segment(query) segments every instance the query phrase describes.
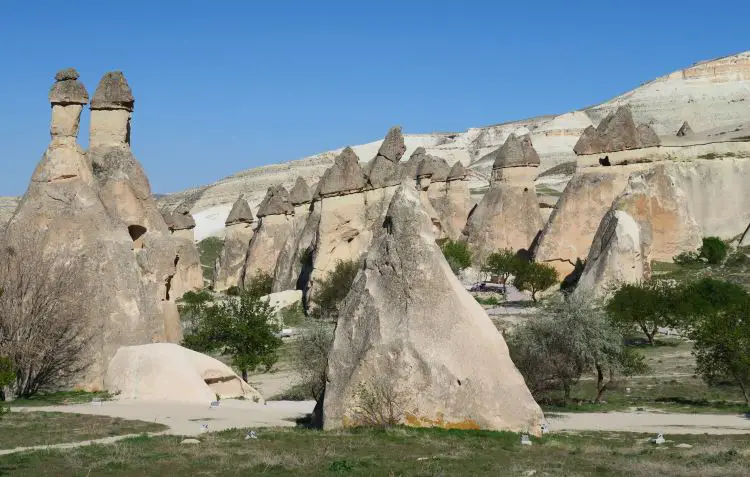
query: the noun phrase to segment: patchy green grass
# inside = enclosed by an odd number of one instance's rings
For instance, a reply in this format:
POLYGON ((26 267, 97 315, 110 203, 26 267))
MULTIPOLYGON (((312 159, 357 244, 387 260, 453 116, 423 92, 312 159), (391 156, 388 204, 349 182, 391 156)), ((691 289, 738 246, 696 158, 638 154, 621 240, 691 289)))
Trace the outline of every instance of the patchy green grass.
POLYGON ((112 417, 66 413, 44 412, 13 412, 5 415, 0 422, 0 449, 12 449, 18 447, 22 447, 80 441, 122 435, 162 431, 168 429, 164 425, 139 421, 132 421, 112 417))
POLYGON ((278 394, 267 399, 270 401, 278 401, 282 400, 287 401, 305 401, 314 399, 317 397, 311 396, 310 388, 304 384, 306 383, 296 383, 291 385, 291 387, 278 394))
POLYGON ((202 240, 197 244, 200 256, 200 260, 202 268, 204 280, 209 281, 212 279, 214 265, 216 260, 221 252, 224 244, 224 240, 214 237, 209 237, 202 240))
POLYGON ((594 476, 603 477, 652 475, 698 477, 747 477, 747 460, 750 455, 750 436, 668 436, 669 442, 659 447, 649 443, 646 435, 623 433, 600 433, 562 434, 533 440, 533 446, 521 446, 518 434, 496 432, 428 430, 396 428, 387 431, 361 430, 326 432, 298 429, 278 429, 258 430, 258 440, 244 440, 244 430, 235 430, 201 436, 200 445, 180 445, 180 437, 138 437, 107 446, 91 446, 62 451, 49 451, 8 455, 0 459, 0 474, 39 476, 118 476, 173 475, 233 476, 248 475, 287 476, 325 476, 338 475, 361 476, 493 476, 550 475, 572 477, 594 476), (678 448, 676 444, 690 444, 692 448, 678 448))
POLYGON ((480 296, 474 295, 474 299, 480 304, 486 306, 496 306, 504 302, 500 297, 492 295, 488 296, 480 296))
POLYGON ((21 398, 5 403, 9 407, 18 407, 47 406, 88 403, 94 399, 98 399, 103 401, 111 399, 112 396, 106 391, 98 392, 74 391, 59 391, 61 392, 45 393, 40 394, 27 398, 21 398))
POLYGON ((541 185, 543 186, 536 186, 535 188, 537 196, 544 196, 561 197, 563 193, 561 191, 553 189, 549 187, 541 185))

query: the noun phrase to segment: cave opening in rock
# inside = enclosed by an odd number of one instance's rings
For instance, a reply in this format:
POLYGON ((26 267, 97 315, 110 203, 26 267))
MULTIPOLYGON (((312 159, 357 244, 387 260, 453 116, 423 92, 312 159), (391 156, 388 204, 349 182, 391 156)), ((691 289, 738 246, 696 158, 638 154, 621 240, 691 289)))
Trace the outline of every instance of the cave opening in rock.
POLYGON ((135 224, 128 226, 128 231, 132 241, 133 241, 133 249, 139 249, 143 248, 143 237, 147 230, 146 228, 140 225, 135 224))

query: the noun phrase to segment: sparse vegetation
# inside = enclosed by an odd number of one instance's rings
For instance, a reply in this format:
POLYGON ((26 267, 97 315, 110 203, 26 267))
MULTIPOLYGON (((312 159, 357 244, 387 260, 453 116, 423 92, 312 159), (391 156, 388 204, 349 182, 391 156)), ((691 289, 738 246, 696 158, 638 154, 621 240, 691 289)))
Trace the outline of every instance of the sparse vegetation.
POLYGON ((245 281, 245 291, 252 296, 259 297, 271 294, 273 285, 273 277, 269 274, 261 270, 257 270, 255 274, 245 281))
POLYGON ((461 271, 471 266, 472 260, 472 254, 468 246, 465 242, 455 241, 449 239, 442 242, 440 246, 444 256, 454 274, 459 275, 461 271))
POLYGON ((319 399, 324 388, 327 374, 328 358, 333 341, 333 327, 325 323, 318 322, 303 330, 294 342, 296 346, 291 352, 291 365, 300 378, 296 392, 303 395, 305 399, 319 399))
POLYGON ((278 358, 277 351, 282 342, 277 335, 279 328, 274 323, 275 312, 268 302, 244 290, 239 296, 212 302, 210 294, 203 292, 188 296, 189 304, 182 309, 188 318, 190 326, 186 326, 183 345, 198 352, 214 352, 231 357, 232 365, 239 370, 245 380, 249 371, 262 367, 267 371, 274 365, 278 358))
POLYGON ((703 238, 702 245, 698 252, 699 257, 706 260, 708 264, 714 265, 722 263, 726 257, 728 252, 728 245, 719 238, 717 237, 708 237, 703 238))
MULTIPOLYGON (((5 387, 11 385, 15 379, 15 374, 12 363, 9 359, 0 357, 0 402, 5 401, 5 387)), ((7 408, 0 404, 0 418, 8 412, 7 408)))
POLYGON ((479 304, 487 306, 496 306, 500 304, 501 303, 498 299, 498 298, 494 296, 484 297, 478 296, 474 296, 475 299, 479 304))
POLYGON ((377 375, 372 381, 360 383, 355 394, 356 408, 354 420, 358 425, 367 427, 386 428, 396 426, 405 415, 404 407, 408 396, 396 388, 391 373, 377 375))
POLYGON ((537 293, 547 289, 554 285, 558 282, 558 275, 556 269, 550 265, 540 263, 520 261, 515 273, 514 284, 518 289, 531 292, 532 301, 537 302, 537 293))
POLYGON ((505 286, 510 276, 517 274, 520 269, 524 266, 523 261, 515 252, 510 249, 501 249, 489 255, 482 267, 482 272, 487 273, 498 278, 503 285, 503 291, 507 296, 507 291, 505 286))
POLYGON ((217 260, 222 250, 224 244, 224 240, 214 237, 208 237, 198 242, 197 245, 199 252, 204 281, 210 283, 213 277, 214 269, 217 260))
POLYGON ((46 255, 38 253, 41 237, 30 237, 27 242, 16 248, 8 247, 0 250, 0 355, 9 360, 14 373, 13 383, 4 387, 3 398, 9 393, 18 397, 29 397, 43 391, 55 390, 68 385, 88 367, 89 363, 87 350, 91 329, 85 319, 81 266, 81 260, 59 255, 46 255))
POLYGON ((310 313, 312 317, 328 321, 337 321, 338 318, 339 306, 348 293, 360 268, 358 262, 353 260, 338 261, 334 269, 328 273, 325 279, 321 280, 315 287, 315 291, 312 298, 313 307, 310 313))

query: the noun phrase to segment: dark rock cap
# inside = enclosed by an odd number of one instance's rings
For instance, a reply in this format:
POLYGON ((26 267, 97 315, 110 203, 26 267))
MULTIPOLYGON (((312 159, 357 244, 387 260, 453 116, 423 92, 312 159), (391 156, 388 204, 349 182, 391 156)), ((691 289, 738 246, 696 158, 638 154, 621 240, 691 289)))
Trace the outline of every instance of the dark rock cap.
POLYGON ((412 153, 408 160, 402 163, 401 162, 402 172, 402 178, 409 178, 413 179, 417 178, 421 164, 427 154, 424 147, 417 147, 412 153))
POLYGON ((290 202, 295 206, 305 204, 311 202, 313 197, 313 193, 307 183, 302 177, 298 177, 294 185, 289 193, 290 202))
POLYGON ((240 223, 251 223, 255 221, 250 207, 247 201, 245 200, 244 195, 240 195, 233 205, 228 217, 225 222, 225 225, 228 226, 240 223))
POLYGON ((376 189, 400 184, 402 180, 402 170, 399 164, 391 161, 380 155, 378 155, 366 166, 367 188, 376 189))
POLYGON ((681 126, 678 131, 677 130, 676 136, 681 137, 690 136, 694 134, 694 133, 692 129, 687 121, 685 121, 681 126))
POLYGON ((188 230, 194 228, 196 225, 189 208, 185 203, 181 203, 174 211, 171 215, 171 227, 168 223, 169 228, 172 230, 188 230))
POLYGON ((79 104, 83 105, 88 103, 89 97, 85 87, 81 82, 77 81, 79 74, 74 68, 69 68, 58 71, 55 77, 56 81, 51 88, 49 92, 49 100, 51 104, 79 104))
POLYGON ((595 154, 635 149, 660 145, 660 139, 649 125, 635 123, 629 105, 622 105, 614 112, 605 117, 594 131, 591 127, 586 128, 574 147, 574 153, 579 154, 595 154))
POLYGON ((361 191, 365 186, 365 178, 357 156, 351 148, 347 147, 335 158, 334 163, 324 174, 321 178, 316 193, 316 197, 324 197, 336 195, 342 195, 361 191))
POLYGON ((134 98, 131 90, 122 72, 118 71, 113 71, 105 74, 102 78, 97 88, 91 101, 91 109, 97 110, 100 109, 121 109, 133 111, 134 105, 134 98))
POLYGON ((460 161, 457 161, 452 167, 447 177, 447 181, 459 180, 463 180, 466 176, 466 169, 460 161))
POLYGON ((294 209, 289 199, 289 192, 281 185, 269 187, 266 195, 260 205, 257 214, 258 217, 263 217, 273 215, 291 215, 294 213, 294 209))
POLYGON ((519 137, 511 133, 502 146, 494 152, 495 159, 493 169, 513 167, 536 166, 540 166, 540 159, 532 144, 530 135, 528 134, 519 137))
POLYGON ((390 129, 384 139, 378 151, 377 156, 383 157, 394 163, 399 162, 406 150, 404 140, 400 126, 395 126, 390 129))
POLYGON ((573 148, 576 155, 594 154, 601 153, 604 149, 606 144, 604 140, 600 135, 596 128, 592 126, 588 126, 584 131, 573 148))
POLYGON ((445 182, 451 169, 446 160, 440 157, 429 155, 428 154, 428 158, 424 161, 424 164, 429 164, 428 168, 432 170, 431 182, 445 182))
POLYGON ((660 145, 660 140, 658 136, 650 125, 641 123, 637 127, 638 136, 640 143, 640 147, 651 147, 660 145))

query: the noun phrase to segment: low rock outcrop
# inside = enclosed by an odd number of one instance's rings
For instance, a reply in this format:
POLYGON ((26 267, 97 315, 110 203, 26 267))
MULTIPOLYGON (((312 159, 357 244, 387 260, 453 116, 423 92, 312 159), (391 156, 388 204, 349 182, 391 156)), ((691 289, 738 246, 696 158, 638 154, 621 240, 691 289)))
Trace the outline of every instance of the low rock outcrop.
POLYGON ((660 140, 650 125, 635 123, 630 109, 627 105, 619 107, 615 112, 605 117, 595 129, 592 125, 585 129, 579 140, 574 147, 574 151, 577 155, 596 154, 656 146, 660 145, 660 140))
POLYGON ((261 394, 245 382, 229 367, 216 359, 174 344, 162 343, 136 346, 126 346, 119 348, 109 364, 104 383, 107 390, 115 395, 116 400, 127 400, 194 403, 207 406, 218 398, 241 398, 263 403, 261 394))
POLYGON ((504 340, 484 311, 466 291, 452 272, 434 240, 430 218, 423 210, 417 191, 403 184, 394 195, 376 239, 343 305, 329 359, 328 377, 323 405, 323 424, 326 429, 354 426, 368 422, 362 408, 363 394, 377 386, 393 396, 393 418, 403 424, 412 426, 523 431, 538 434, 543 415, 511 360, 504 340))
POLYGON ((538 157, 528 136, 518 137, 512 134, 497 152, 493 170, 493 179, 489 189, 479 204, 471 211, 462 235, 474 252, 476 260, 481 263, 489 254, 499 249, 511 249, 518 252, 528 252, 544 224, 541 215, 533 181, 539 161, 538 157))
POLYGON ((224 244, 220 254, 215 272, 215 277, 213 286, 215 291, 224 291, 234 286, 239 286, 243 273, 249 245, 254 234, 255 219, 249 205, 242 194, 234 204, 225 223, 226 229, 224 244))
POLYGON ((687 121, 685 121, 680 127, 676 134, 677 137, 684 137, 691 136, 694 134, 692 129, 687 121))
POLYGON ((259 224, 249 244, 241 280, 243 287, 254 276, 260 272, 271 275, 274 273, 278 257, 285 242, 293 230, 294 208, 289 199, 289 192, 282 186, 268 188, 266 196, 260 205, 257 214, 259 224))

